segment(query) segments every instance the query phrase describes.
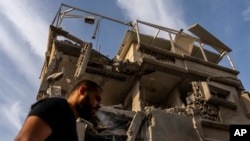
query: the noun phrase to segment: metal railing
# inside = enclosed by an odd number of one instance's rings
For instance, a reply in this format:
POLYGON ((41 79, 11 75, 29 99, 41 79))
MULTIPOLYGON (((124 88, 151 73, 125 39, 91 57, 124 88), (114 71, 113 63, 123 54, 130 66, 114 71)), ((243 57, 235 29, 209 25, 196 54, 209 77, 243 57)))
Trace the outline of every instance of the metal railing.
MULTIPOLYGON (((208 59, 205 52, 204 45, 207 45, 213 48, 214 47, 207 44, 206 44, 199 39, 188 34, 183 32, 182 30, 176 30, 169 28, 150 23, 139 20, 136 20, 134 24, 131 23, 133 22, 123 22, 109 17, 92 12, 75 7, 62 3, 57 13, 52 22, 52 25, 59 28, 60 27, 62 23, 64 18, 80 18, 85 20, 85 23, 92 24, 94 24, 94 21, 96 17, 98 20, 97 24, 96 22, 96 26, 95 33, 99 25, 99 20, 101 19, 105 19, 110 21, 113 22, 127 26, 132 28, 132 31, 135 31, 137 35, 137 42, 141 44, 141 39, 140 37, 141 33, 139 28, 139 24, 145 25, 156 29, 156 33, 155 33, 151 42, 151 44, 153 44, 155 39, 159 38, 159 33, 162 31, 167 33, 168 35, 168 40, 170 41, 171 47, 171 52, 176 53, 176 48, 174 43, 173 36, 177 36, 177 34, 181 34, 180 33, 193 38, 196 44, 199 48, 201 52, 204 61, 208 62, 208 59), (83 15, 83 13, 88 14, 90 14, 90 16, 83 15), (79 11, 79 14, 74 14, 79 11)), ((225 52, 218 52, 219 56, 219 57, 216 62, 217 63, 226 55, 229 62, 233 70, 236 70, 235 66, 232 61, 232 60, 227 51, 223 51, 225 52)))
MULTIPOLYGON (((159 36, 159 32, 162 31, 168 33, 168 38, 164 37, 171 42, 171 52, 176 53, 175 50, 175 46, 173 38, 173 36, 177 36, 177 34, 181 34, 180 33, 193 38, 196 44, 199 48, 201 52, 202 56, 204 60, 204 61, 208 62, 208 59, 205 53, 204 45, 206 45, 212 48, 214 47, 207 44, 206 44, 200 40, 200 39, 183 32, 182 30, 176 30, 169 28, 168 28, 161 26, 146 22, 138 20, 137 19, 134 25, 132 30, 136 32, 137 36, 137 41, 139 45, 141 42, 141 37, 140 39, 141 32, 140 34, 139 24, 142 24, 156 29, 156 32, 154 36, 153 35, 153 40, 150 42, 153 43, 155 39, 159 36)), ((219 56, 219 57, 216 62, 217 63, 226 55, 229 62, 229 63, 233 70, 236 70, 235 65, 234 65, 232 60, 229 54, 229 52, 225 51, 221 52, 223 53, 218 52, 219 56)))

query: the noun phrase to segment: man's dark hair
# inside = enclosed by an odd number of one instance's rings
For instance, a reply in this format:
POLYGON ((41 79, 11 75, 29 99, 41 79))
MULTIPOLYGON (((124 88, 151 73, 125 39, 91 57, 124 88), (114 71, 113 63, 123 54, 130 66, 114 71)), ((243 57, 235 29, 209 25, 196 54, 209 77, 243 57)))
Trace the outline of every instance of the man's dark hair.
POLYGON ((81 86, 85 86, 86 87, 86 91, 93 92, 93 91, 97 91, 98 90, 102 92, 103 91, 101 87, 95 82, 91 80, 82 80, 78 82, 74 85, 74 86, 71 91, 71 93, 77 89, 81 86))

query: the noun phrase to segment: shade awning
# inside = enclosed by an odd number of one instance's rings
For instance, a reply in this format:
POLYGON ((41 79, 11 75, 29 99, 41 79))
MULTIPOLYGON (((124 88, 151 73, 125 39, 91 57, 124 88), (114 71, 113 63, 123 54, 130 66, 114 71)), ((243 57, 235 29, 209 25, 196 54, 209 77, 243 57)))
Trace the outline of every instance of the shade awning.
POLYGON ((217 51, 220 53, 223 53, 224 51, 228 52, 232 51, 229 47, 222 42, 209 32, 200 25, 199 24, 195 24, 191 26, 187 29, 195 35, 200 38, 200 40, 206 44, 210 45, 212 47, 217 51))

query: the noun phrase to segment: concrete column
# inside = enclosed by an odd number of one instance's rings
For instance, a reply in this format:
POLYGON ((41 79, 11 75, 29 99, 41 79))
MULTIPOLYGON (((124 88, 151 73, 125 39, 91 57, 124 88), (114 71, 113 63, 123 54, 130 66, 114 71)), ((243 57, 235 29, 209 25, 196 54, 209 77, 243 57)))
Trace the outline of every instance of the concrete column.
POLYGON ((132 95, 132 111, 137 111, 135 112, 139 111, 142 111, 142 103, 141 98, 140 85, 139 81, 137 81, 131 91, 132 95))

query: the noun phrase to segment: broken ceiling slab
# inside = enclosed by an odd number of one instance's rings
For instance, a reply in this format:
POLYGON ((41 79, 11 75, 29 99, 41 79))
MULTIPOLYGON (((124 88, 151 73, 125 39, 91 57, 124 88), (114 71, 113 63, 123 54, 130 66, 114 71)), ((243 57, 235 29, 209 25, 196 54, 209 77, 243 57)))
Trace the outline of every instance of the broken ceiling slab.
POLYGON ((216 50, 221 53, 225 52, 223 51, 229 52, 232 50, 226 45, 222 42, 209 32, 200 25, 199 24, 195 24, 191 26, 187 29, 198 37, 200 38, 200 40, 206 44, 210 45, 216 50))
POLYGON ((147 112, 150 112, 150 117, 148 117, 148 123, 149 123, 147 128, 149 136, 149 138, 153 141, 162 141, 166 140, 175 141, 184 141, 188 140, 193 141, 199 141, 201 140, 201 136, 197 133, 199 129, 195 128, 196 124, 193 119, 186 116, 183 116, 174 114, 170 114, 165 112, 161 110, 153 109, 152 109, 147 112))
POLYGON ((110 113, 114 113, 112 114, 118 115, 124 117, 131 118, 132 119, 136 113, 137 112, 131 111, 130 111, 119 109, 112 108, 111 106, 103 106, 105 107, 101 107, 100 111, 110 113))
POLYGON ((141 124, 142 124, 144 117, 145 119, 145 114, 142 112, 137 112, 133 118, 132 123, 131 123, 127 132, 127 138, 128 136, 127 140, 131 141, 135 141, 136 139, 136 137, 140 128, 141 128, 141 124))

